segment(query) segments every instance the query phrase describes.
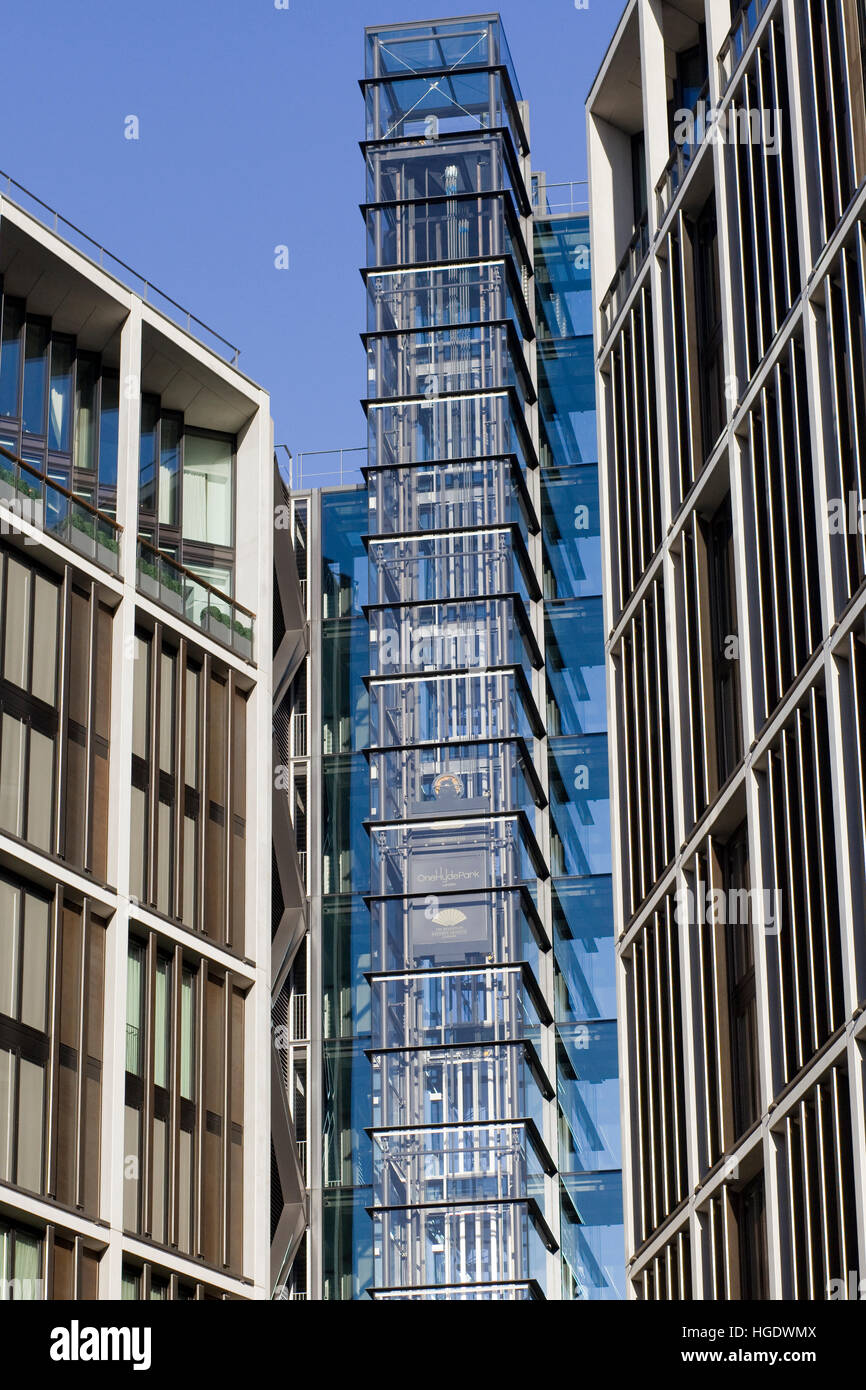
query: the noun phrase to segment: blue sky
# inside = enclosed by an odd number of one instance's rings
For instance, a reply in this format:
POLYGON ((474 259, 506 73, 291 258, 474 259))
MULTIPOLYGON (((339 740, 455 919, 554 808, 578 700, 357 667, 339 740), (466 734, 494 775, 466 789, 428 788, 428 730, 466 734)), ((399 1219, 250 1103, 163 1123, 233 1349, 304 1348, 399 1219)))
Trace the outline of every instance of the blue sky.
MULTIPOLYGON (((297 453, 363 444, 364 360, 360 342, 364 305, 358 268, 363 259, 363 166, 357 142, 363 137, 363 108, 357 81, 362 74, 364 25, 471 12, 471 7, 438 0, 289 0, 290 9, 277 9, 273 0, 40 0, 39 4, 11 0, 5 7, 1 168, 241 348, 240 367, 270 391, 277 439, 297 453), (289 246, 289 270, 275 269, 274 247, 289 246), (138 116, 139 140, 125 139, 125 120, 138 116)), ((573 0, 505 0, 499 5, 524 95, 530 102, 533 164, 553 181, 585 178, 583 102, 623 9, 620 0, 589 0, 589 9, 577 10, 573 0)))

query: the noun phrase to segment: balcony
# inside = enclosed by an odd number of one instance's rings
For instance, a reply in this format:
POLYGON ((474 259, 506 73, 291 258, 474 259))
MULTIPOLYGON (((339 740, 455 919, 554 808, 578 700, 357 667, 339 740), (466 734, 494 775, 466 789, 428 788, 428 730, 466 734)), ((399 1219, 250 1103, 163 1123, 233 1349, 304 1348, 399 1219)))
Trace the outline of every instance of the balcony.
POLYGON ((765 12, 772 0, 747 0, 736 17, 729 33, 723 44, 719 54, 720 96, 725 95, 731 82, 734 72, 754 35, 765 12))
MULTIPOLYGON (((670 158, 662 176, 655 188, 657 202, 658 222, 661 226, 673 202, 706 138, 708 128, 704 114, 696 114, 694 122, 694 142, 674 143, 670 158)), ((695 107, 697 113, 704 113, 709 97, 709 79, 699 94, 695 107)))
POLYGON ((0 446, 0 506, 116 575, 119 571, 120 541, 123 529, 113 518, 98 510, 60 483, 51 479, 4 447, 0 446))
POLYGON ((649 249, 649 231, 647 215, 645 213, 634 233, 601 306, 602 340, 606 341, 632 288, 636 281, 646 259, 649 249))
POLYGON ((137 543, 136 582, 139 591, 200 629, 216 641, 247 661, 253 661, 255 615, 239 603, 209 584, 198 575, 167 556, 140 537, 137 543))

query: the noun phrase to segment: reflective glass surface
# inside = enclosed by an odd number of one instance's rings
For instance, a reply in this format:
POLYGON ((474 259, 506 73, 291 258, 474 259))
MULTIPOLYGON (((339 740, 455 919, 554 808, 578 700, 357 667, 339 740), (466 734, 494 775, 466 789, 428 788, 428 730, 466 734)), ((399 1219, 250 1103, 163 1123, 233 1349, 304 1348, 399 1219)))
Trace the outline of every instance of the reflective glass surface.
POLYGON ((563 1192, 561 1230, 565 1297, 583 1300, 620 1300, 625 1298, 624 1241, 621 1173, 615 1172, 563 1177, 563 1192))
POLYGON ((370 594, 374 603, 415 602, 517 592, 528 607, 530 599, 530 566, 524 547, 510 530, 427 536, 389 541, 379 540, 370 546, 370 594))
POLYGON ((488 459, 400 468, 383 468, 370 473, 369 482, 370 497, 369 524, 371 534, 402 533, 490 525, 517 524, 525 543, 530 531, 538 530, 538 523, 518 483, 518 465, 511 459, 488 459))
POLYGON ((583 739, 567 738, 551 740, 549 758, 552 845, 551 854, 553 875, 574 876, 611 873, 609 776, 606 735, 597 735, 583 739))
POLYGON ((365 489, 360 488, 355 491, 321 492, 323 618, 340 618, 361 615, 362 605, 367 602, 367 559, 362 537, 367 531, 368 501, 365 489))
POLYGON ((505 1280, 535 1280, 543 1291, 547 1286, 546 1248, 525 1204, 517 1202, 451 1207, 381 1209, 374 1212, 375 1238, 374 1279, 376 1287, 391 1288, 424 1287, 464 1283, 490 1284, 505 1280))
POLYGON ((374 1125, 379 1126, 403 1126, 409 1121, 426 1125, 488 1121, 507 1115, 532 1119, 540 1133, 543 1122, 543 1093, 528 1060, 526 1044, 521 1042, 482 1047, 467 1047, 400 1050, 373 1053, 372 1062, 374 1125), (411 1106, 406 1097, 414 1098, 411 1106))
POLYGON ((601 598, 548 604, 545 613, 545 665, 548 689, 547 727, 549 736, 589 734, 605 731, 607 723, 604 632, 601 598))
POLYGON ((525 1038, 538 1041, 540 1018, 521 967, 465 970, 448 970, 375 977, 372 981, 373 1046, 377 1048, 426 1047, 500 1042, 525 1038))
POLYGON ((559 1166, 562 1172, 580 1172, 598 1169, 615 1169, 621 1166, 617 1033, 615 1021, 563 1024, 557 1028, 557 1091, 560 1110, 559 1166))
POLYGON ((552 888, 554 947, 557 970, 556 1019, 566 1022, 594 1019, 613 1019, 616 1015, 615 963, 612 886, 609 876, 586 879, 555 879, 552 888))
POLYGON ((371 740, 373 746, 389 747, 428 742, 441 742, 470 738, 521 736, 527 739, 532 738, 534 718, 528 687, 515 672, 485 672, 453 675, 370 681, 371 740))
POLYGON ((494 819, 421 823, 409 826, 374 827, 371 832, 374 891, 379 895, 431 892, 447 888, 481 889, 517 886, 535 879, 543 868, 538 848, 531 831, 522 820, 512 817, 494 819))
POLYGON ((546 599, 558 599, 602 595, 600 516, 598 473, 596 466, 543 469, 541 481, 544 565, 543 585, 546 599))

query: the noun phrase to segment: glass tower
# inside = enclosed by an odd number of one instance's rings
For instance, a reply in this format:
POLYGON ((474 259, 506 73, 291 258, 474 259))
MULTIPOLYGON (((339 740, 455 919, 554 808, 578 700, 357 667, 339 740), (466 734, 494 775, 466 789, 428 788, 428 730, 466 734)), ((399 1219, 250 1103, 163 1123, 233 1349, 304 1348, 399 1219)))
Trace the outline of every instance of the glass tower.
POLYGON ((531 226, 527 141, 519 90, 500 21, 486 17, 366 31, 367 290, 370 705, 371 1010, 373 1299, 529 1299, 546 1297, 556 1273, 558 1205, 552 1040, 553 970, 549 929, 549 840, 543 746, 543 619, 540 571, 537 393, 534 387, 531 226))
POLYGON ((523 1300, 617 1298, 624 1287, 621 1198, 598 490, 586 212, 558 215, 530 171, 526 112, 498 16, 373 28, 366 33, 366 161, 368 434, 363 487, 311 493, 313 535, 320 535, 322 718, 321 919, 323 1115, 321 1283, 324 1298, 391 1300, 523 1300))

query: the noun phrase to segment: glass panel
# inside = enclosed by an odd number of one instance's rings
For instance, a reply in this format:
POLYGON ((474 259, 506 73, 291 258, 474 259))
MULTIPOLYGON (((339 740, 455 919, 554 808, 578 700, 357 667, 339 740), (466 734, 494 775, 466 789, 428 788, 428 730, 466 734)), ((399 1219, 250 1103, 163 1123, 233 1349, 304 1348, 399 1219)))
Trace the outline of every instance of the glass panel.
POLYGON ((140 425, 139 464, 140 507, 144 511, 152 512, 156 505, 156 462, 159 419, 159 400, 149 396, 143 396, 141 402, 140 425))
POLYGON ((159 956, 156 967, 154 1017, 154 1081, 157 1086, 169 1087, 168 1065, 170 1053, 171 1019, 170 1009, 171 991, 171 960, 159 956))
POLYGON ((537 1039, 540 1033, 539 1016, 524 983, 521 969, 515 968, 462 971, 450 970, 421 975, 404 974, 372 980, 373 1041, 375 1046, 389 1048, 502 1042, 525 1037, 537 1039))
POLYGON ((99 449, 99 485, 105 487, 115 488, 117 483, 119 402, 119 378, 103 373, 101 385, 100 432, 99 449))
POLYGON ((18 1019, 18 982, 20 949, 18 918, 21 891, 0 876, 0 1012, 8 1017, 18 1019))
POLYGON ((122 1274, 121 1295, 121 1300, 138 1300, 140 1297, 140 1275, 136 1272, 124 1267, 122 1274))
POLYGON ((14 1130, 15 1082, 15 1056, 10 1052, 0 1049, 0 1181, 13 1182, 12 1150, 14 1130))
POLYGON ((561 1171, 580 1172, 618 1169, 621 1165, 621 1150, 619 1126, 619 1091, 616 1023, 606 1022, 563 1024, 557 1029, 557 1091, 560 1109, 559 1167, 561 1171))
POLYGON ((39 1237, 16 1230, 14 1241, 14 1261, 15 1299, 36 1300, 42 1298, 42 1242, 39 1237))
POLYGON ((58 602, 58 586, 35 572, 34 577, 34 629, 40 635, 33 652, 32 693, 38 698, 53 706, 56 699, 56 685, 58 602))
POLYGON ((327 619, 361 616, 362 607, 368 600, 368 563, 366 549, 362 538, 368 527, 368 502, 366 490, 360 489, 347 493, 322 493, 322 561, 323 617, 327 619))
POLYGON ((2 340, 0 340, 0 416, 17 418, 19 414, 19 401, 21 354, 21 344, 20 339, 23 317, 20 305, 4 297, 2 308, 2 340))
POLYGON ((130 942, 128 956, 127 991, 126 1066, 126 1070, 135 1075, 142 1075, 142 1001, 144 952, 142 947, 130 942))
POLYGON ((542 473, 542 511, 544 534, 544 589, 546 598, 555 599, 601 595, 602 585, 599 489, 597 467, 545 468, 542 473))
POLYGON ((43 1132, 44 1112, 43 1100, 44 1084, 44 1068, 21 1057, 19 1065, 17 1184, 33 1191, 40 1191, 42 1186, 43 1132))
POLYGON ((199 783, 198 730, 199 726, 198 713, 200 674, 198 670, 187 667, 185 683, 185 704, 184 708, 185 728, 184 760, 185 764, 185 784, 193 789, 198 789, 199 783))
POLYGON ((160 655, 159 741, 159 766, 161 771, 170 775, 174 774, 175 680, 176 658, 174 654, 163 650, 160 655))
POLYGON ((151 643, 136 636, 134 650, 133 750, 133 754, 143 760, 147 760, 149 689, 151 643))
POLYGON ((469 1200, 509 1200, 538 1193, 543 1185, 543 1167, 524 1124, 505 1122, 491 1125, 466 1124, 453 1127, 377 1131, 373 1137, 373 1201, 378 1205, 427 1205, 437 1202, 459 1203, 469 1200))
POLYGON ((233 441, 185 433, 183 444, 183 533, 185 539, 230 547, 233 541, 233 441))
POLYGON ((536 1280, 543 1291, 546 1287, 547 1251, 523 1203, 494 1203, 474 1207, 402 1210, 386 1209, 375 1212, 375 1284, 385 1288, 497 1282, 501 1280, 536 1280))
POLYGON ((130 1231, 137 1231, 139 1227, 139 1194, 141 1151, 140 1144, 141 1119, 140 1112, 128 1104, 125 1108, 124 1129, 124 1164, 123 1168, 124 1180, 123 1216, 124 1228, 130 1231))
POLYGON ((52 848, 54 811, 54 741, 31 726, 29 744, 28 815, 27 837, 36 846, 49 852, 52 848))
POLYGON ((195 1019, 194 1014, 195 983, 193 972, 185 969, 182 974, 181 994, 180 1047, 180 1088, 182 1099, 194 1100, 194 1059, 195 1055, 194 1038, 195 1019))
POLYGON ((51 365, 48 428, 48 449, 68 453, 71 448, 72 373, 74 358, 74 346, 71 340, 53 339, 51 347, 51 365))
POLYGON ((166 418, 161 421, 160 442, 159 488, 159 513, 158 520, 161 525, 177 525, 179 495, 178 482, 180 451, 180 422, 172 418, 166 418))
POLYGON ((620 1301, 626 1297, 623 1264, 624 1233, 623 1228, 622 1179, 618 1172, 565 1177, 563 1184, 561 1243, 566 1284, 565 1295, 571 1299, 620 1301))
POLYGON ((19 837, 22 832, 24 738, 25 728, 21 721, 3 712, 2 718, 2 747, 0 751, 0 827, 19 837))
POLYGON ((131 790, 131 848, 130 871, 130 891, 136 899, 144 900, 146 896, 145 845, 145 829, 147 802, 146 792, 134 785, 131 790))
POLYGON ((478 675, 464 674, 426 679, 372 682, 370 686, 371 729, 370 741, 373 746, 393 747, 406 744, 443 742, 466 738, 521 736, 531 738, 532 726, 525 698, 515 676, 510 673, 486 673, 478 675))
POLYGON ((29 634, 29 601, 30 569, 9 555, 7 559, 6 576, 6 589, 4 661, 4 675, 7 680, 23 689, 28 687, 27 677, 29 634))
POLYGON ((168 1128, 166 1120, 155 1115, 153 1134, 153 1186, 152 1209, 152 1234, 154 1239, 161 1242, 166 1241, 166 1227, 168 1184, 168 1128))
POLYGON ((49 327, 45 324, 28 321, 25 330, 25 348, 22 423, 25 432, 40 435, 45 434, 47 354, 49 339, 49 327))
POLYGON ((567 876, 608 875, 611 871, 610 804, 607 739, 603 734, 584 739, 565 738, 552 740, 549 746, 550 801, 552 838, 551 865, 553 874, 567 876))
POLYGON ((556 1018, 567 1022, 598 1018, 614 1018, 616 1013, 615 961, 612 886, 608 877, 583 880, 558 879, 554 882, 552 896, 556 974, 556 1018))
POLYGON ((79 354, 76 366, 76 404, 74 458, 75 469, 90 472, 96 472, 96 452, 97 438, 96 415, 96 390, 98 378, 98 363, 94 360, 79 354))
POLYGON ((20 1021, 42 1032, 46 1031, 47 989, 49 926, 49 904, 31 893, 25 893, 24 898, 24 937, 23 970, 20 1021))
POLYGON ((545 613, 546 648, 546 669, 548 684, 547 728, 549 736, 603 733, 607 728, 604 628, 601 598, 547 605, 545 613))

